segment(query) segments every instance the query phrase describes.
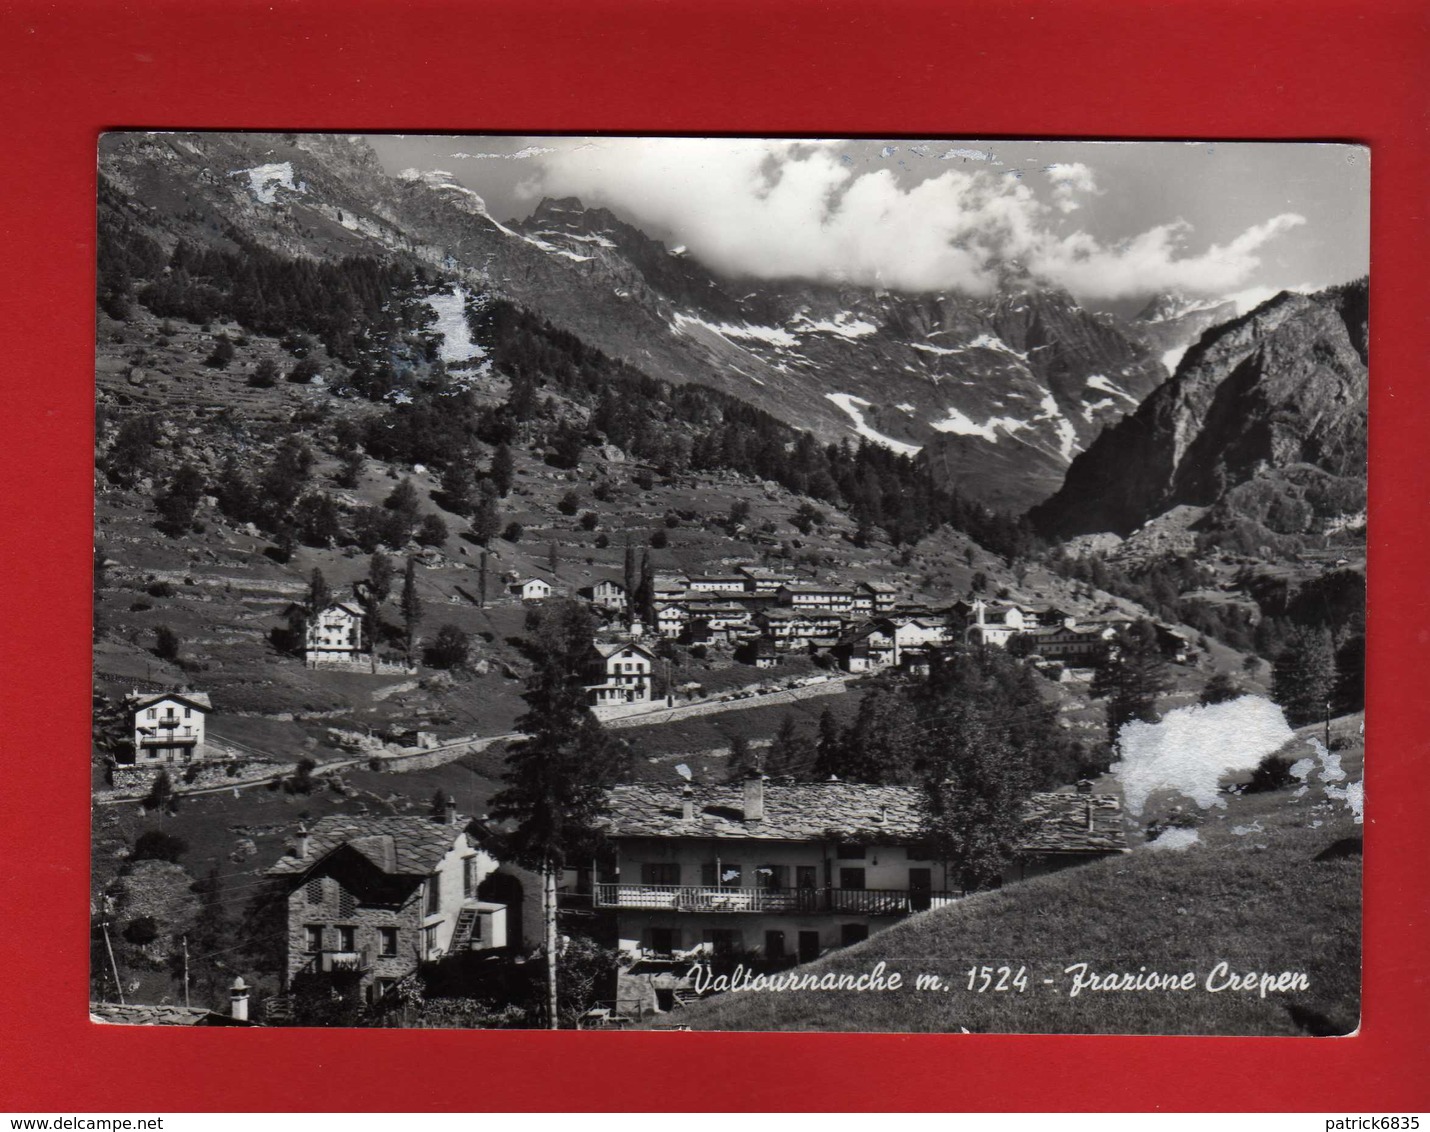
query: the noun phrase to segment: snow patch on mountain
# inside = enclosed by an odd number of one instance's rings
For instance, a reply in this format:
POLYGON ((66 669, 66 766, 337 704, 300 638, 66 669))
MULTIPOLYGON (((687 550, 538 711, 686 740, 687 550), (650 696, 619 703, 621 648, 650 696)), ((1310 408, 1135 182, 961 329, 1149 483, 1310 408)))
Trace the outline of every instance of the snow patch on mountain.
POLYGON ((295 182, 292 166, 290 162, 281 162, 261 165, 233 171, 232 176, 247 175, 250 189, 257 201, 263 204, 275 204, 279 188, 298 193, 306 191, 306 187, 295 182))
POLYGON ((1164 352, 1160 358, 1161 363, 1167 370, 1169 374, 1175 373, 1177 366, 1189 347, 1190 342, 1164 352))
POLYGON ((679 334, 687 333, 691 327, 703 329, 729 339, 739 339, 763 342, 772 346, 787 348, 798 345, 799 339, 793 334, 781 328, 750 324, 712 323, 693 315, 677 312, 672 319, 672 332, 679 334))
POLYGON ((447 292, 427 297, 425 301, 437 316, 436 331, 442 335, 442 343, 439 349, 439 357, 445 363, 450 364, 485 357, 486 351, 472 340, 465 308, 468 294, 458 286, 453 292, 447 292))
POLYGON ((938 431, 961 435, 978 436, 991 443, 997 443, 1000 429, 1009 434, 1027 427, 1027 422, 1019 418, 1005 417, 993 417, 980 424, 959 410, 949 407, 943 419, 932 423, 931 427, 938 431))
POLYGON ((982 348, 1007 353, 1024 361, 1027 361, 1027 353, 1016 351, 1000 338, 985 333, 978 336, 967 344, 969 348, 982 348))
POLYGON ((1035 420, 1052 420, 1059 444, 1059 453, 1064 462, 1070 462, 1078 449, 1076 427, 1063 413, 1052 393, 1046 393, 1040 401, 1041 414, 1035 420))
POLYGON ((858 318, 847 312, 841 312, 831 320, 813 320, 801 311, 788 324, 793 330, 803 333, 824 333, 836 335, 850 340, 874 334, 879 329, 876 324, 858 318))
POLYGON ((1120 397, 1135 407, 1138 403, 1136 399, 1120 389, 1102 374, 1093 374, 1086 379, 1085 386, 1101 392, 1120 397))
POLYGON ((920 451, 921 447, 888 437, 871 428, 865 421, 861 408, 871 408, 873 403, 850 394, 831 393, 824 396, 847 414, 853 422, 853 430, 859 435, 903 455, 914 456, 920 451))

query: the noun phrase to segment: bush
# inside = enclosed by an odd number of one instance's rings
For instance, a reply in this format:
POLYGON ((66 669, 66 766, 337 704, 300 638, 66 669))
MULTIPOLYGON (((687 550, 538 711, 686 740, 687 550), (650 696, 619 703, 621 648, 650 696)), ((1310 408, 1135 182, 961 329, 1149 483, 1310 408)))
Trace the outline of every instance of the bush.
POLYGON ((186 840, 181 837, 158 830, 147 830, 137 839, 129 858, 130 864, 146 860, 153 860, 177 863, 188 851, 189 846, 186 840))
POLYGON ((220 336, 217 340, 214 348, 210 355, 206 358, 204 364, 211 368, 226 369, 233 360, 235 355, 234 345, 226 336, 220 336))
POLYGON ((279 372, 275 363, 270 359, 264 358, 258 364, 254 371, 248 378, 248 383, 251 387, 260 388, 271 388, 276 386, 279 372))
POLYGON ((1286 756, 1273 754, 1264 757, 1243 789, 1243 794, 1252 794, 1270 792, 1288 787, 1298 781, 1290 772, 1294 761, 1286 756))
POLYGON ((177 661, 180 650, 180 641, 178 636, 168 625, 162 625, 155 628, 155 642, 154 653, 161 659, 169 661, 177 661))
POLYGON ((655 549, 663 549, 669 546, 669 536, 664 528, 655 530, 649 540, 649 545, 655 549))
POLYGON ((583 530, 590 531, 595 530, 599 523, 599 516, 594 512, 588 511, 583 513, 580 519, 580 525, 583 530))
POLYGON ((140 947, 154 942, 160 935, 159 926, 156 920, 150 916, 141 916, 128 923, 123 932, 123 938, 130 943, 140 947))
POLYGON ((509 523, 502 533, 502 538, 507 541, 514 543, 520 542, 524 534, 524 529, 520 523, 514 521, 509 523))
POLYGON ((424 651, 424 663, 431 667, 445 669, 459 668, 467 663, 470 650, 470 641, 468 635, 457 626, 449 623, 441 626, 430 645, 424 651))
POLYGON ((301 359, 288 374, 288 382, 296 384, 310 384, 313 379, 321 374, 321 367, 317 360, 310 355, 301 359))
POLYGON ((561 513, 569 516, 577 513, 581 504, 581 498, 579 492, 573 489, 563 494, 557 504, 557 508, 561 513))
POLYGON ((166 581, 155 581, 146 588, 146 592, 149 596, 157 598, 166 598, 174 596, 177 591, 173 585, 166 581))
POLYGON ((597 549, 604 549, 610 546, 610 540, 608 535, 602 533, 597 535, 594 544, 597 549))
POLYGON ((417 530, 416 539, 419 544, 425 546, 440 546, 445 544, 449 536, 448 528, 440 516, 433 514, 427 514, 423 519, 417 530))

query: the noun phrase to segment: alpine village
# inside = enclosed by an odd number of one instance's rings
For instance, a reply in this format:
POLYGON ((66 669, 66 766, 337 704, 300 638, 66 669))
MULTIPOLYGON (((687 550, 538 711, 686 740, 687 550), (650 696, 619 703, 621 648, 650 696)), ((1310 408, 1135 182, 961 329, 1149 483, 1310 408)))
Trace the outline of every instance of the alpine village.
POLYGON ((90 1014, 97 1022, 179 1025, 880 1030, 1328 1035, 1352 1032, 1359 1018, 1360 816, 1365 588, 1366 282, 1273 297, 1251 310, 1164 293, 1132 319, 1090 310, 1012 262, 992 297, 727 279, 604 210, 562 198, 506 223, 444 173, 387 171, 364 139, 332 136, 132 133, 103 139, 99 183, 90 1014), (1026 990, 1080 962, 1100 971, 1206 971, 1224 959, 1239 974, 1304 970, 1287 993, 1053 995, 1026 990), (1221 718, 1226 752, 1200 799, 1128 773, 1161 736, 1221 718), (897 969, 904 986, 859 994, 854 976, 897 969), (1280 745, 1235 751, 1268 711, 1280 745), (756 977, 795 990, 737 994, 756 977))

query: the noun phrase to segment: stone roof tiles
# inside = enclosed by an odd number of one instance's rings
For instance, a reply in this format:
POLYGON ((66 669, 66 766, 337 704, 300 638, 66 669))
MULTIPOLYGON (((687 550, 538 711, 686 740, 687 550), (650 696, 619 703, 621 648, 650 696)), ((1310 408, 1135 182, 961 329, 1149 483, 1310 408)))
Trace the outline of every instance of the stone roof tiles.
POLYGON ((426 876, 453 847, 458 835, 465 830, 467 824, 448 825, 429 818, 402 815, 386 816, 360 816, 332 815, 319 820, 309 831, 309 849, 306 857, 288 856, 282 858, 267 871, 271 875, 296 875, 305 872, 337 848, 348 844, 388 875, 426 876))

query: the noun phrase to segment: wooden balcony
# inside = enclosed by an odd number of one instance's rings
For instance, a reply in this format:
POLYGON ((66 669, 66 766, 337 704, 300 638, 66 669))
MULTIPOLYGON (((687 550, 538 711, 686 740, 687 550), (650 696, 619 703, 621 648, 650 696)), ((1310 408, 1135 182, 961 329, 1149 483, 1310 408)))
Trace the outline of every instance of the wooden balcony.
POLYGON ((324 950, 313 955, 311 962, 312 969, 323 972, 346 971, 356 971, 361 972, 370 970, 372 966, 372 953, 370 947, 357 950, 324 950))
POLYGON ((903 915, 945 905, 959 898, 961 894, 941 891, 816 888, 780 888, 691 886, 603 883, 595 886, 594 903, 596 907, 632 910, 725 913, 753 913, 885 915, 903 915))

